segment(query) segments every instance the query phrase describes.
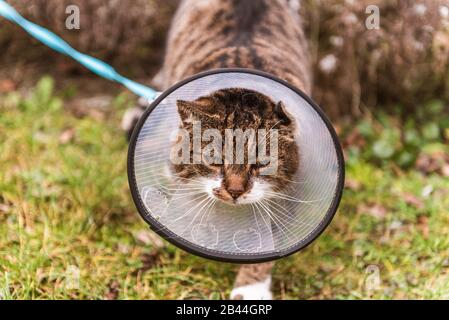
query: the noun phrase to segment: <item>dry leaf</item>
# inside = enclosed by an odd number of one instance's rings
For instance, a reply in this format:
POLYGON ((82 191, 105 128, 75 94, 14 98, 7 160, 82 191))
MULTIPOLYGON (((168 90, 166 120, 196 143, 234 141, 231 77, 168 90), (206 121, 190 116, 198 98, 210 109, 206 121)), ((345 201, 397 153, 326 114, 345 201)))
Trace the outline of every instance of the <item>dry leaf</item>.
POLYGON ((99 121, 106 119, 106 114, 109 110, 113 100, 111 96, 102 95, 104 96, 97 96, 89 98, 80 99, 76 99, 68 103, 68 107, 71 111, 76 117, 82 118, 87 116, 99 121))
POLYGON ((429 155, 425 154, 420 154, 417 159, 415 164, 417 169, 426 174, 434 172, 438 169, 438 165, 429 155))
POLYGON ((428 198, 432 193, 434 190, 433 186, 429 184, 430 185, 427 185, 423 188, 421 193, 424 198, 428 198))
POLYGON ((156 265, 159 260, 160 253, 156 250, 152 251, 143 255, 142 256, 141 260, 143 264, 142 270, 146 270, 150 269, 154 266, 156 265))
POLYGON ((108 300, 115 300, 118 298, 119 294, 120 284, 116 281, 114 280, 110 282, 107 284, 108 290, 105 295, 105 299, 108 300))
POLYGON ((361 183, 358 181, 353 179, 347 178, 345 181, 345 187, 351 190, 358 191, 361 189, 361 183))
POLYGON ((388 227, 388 230, 398 230, 402 228, 403 226, 403 225, 402 221, 398 220, 393 221, 388 227))
POLYGON ((160 253, 158 250, 154 250, 149 253, 146 253, 141 256, 142 267, 141 267, 137 269, 131 274, 136 275, 139 273, 144 272, 150 269, 151 269, 158 264, 160 257, 160 253))
POLYGON ((441 170, 441 174, 446 177, 449 177, 449 164, 444 164, 441 170))
POLYGON ((75 134, 75 130, 72 128, 70 128, 65 130, 60 134, 59 138, 59 142, 62 144, 66 144, 72 141, 73 141, 75 134))
POLYGON ((3 93, 14 91, 16 89, 16 85, 12 80, 6 79, 2 79, 4 80, 0 80, 0 92, 4 92, 3 93))
POLYGON ((417 226, 417 227, 421 232, 422 233, 424 238, 428 238, 429 234, 429 228, 428 221, 430 219, 426 216, 421 215, 421 216, 418 217, 417 226))
POLYGON ((348 147, 353 146, 357 146, 362 147, 366 145, 366 141, 364 137, 362 136, 357 128, 356 128, 349 133, 344 141, 344 145, 348 147))
POLYGON ((375 204, 370 206, 363 205, 358 209, 362 212, 363 212, 367 213, 372 216, 380 219, 385 217, 387 213, 387 209, 383 206, 379 204, 375 204))
POLYGON ((425 205, 423 201, 421 199, 414 195, 410 193, 404 193, 403 196, 406 203, 418 209, 424 209, 425 205))
POLYGON ((449 176, 449 155, 444 152, 440 151, 441 152, 436 152, 430 155, 426 154, 421 154, 418 158, 416 162, 416 168, 422 172, 427 174, 436 172, 441 174, 444 176, 449 176))
POLYGON ((8 213, 10 211, 11 207, 10 205, 4 204, 0 204, 0 212, 3 213, 8 213))
POLYGON ((142 230, 135 235, 136 240, 137 240, 146 245, 151 245, 157 248, 161 248, 165 247, 165 244, 163 240, 158 236, 154 233, 148 230, 142 230))

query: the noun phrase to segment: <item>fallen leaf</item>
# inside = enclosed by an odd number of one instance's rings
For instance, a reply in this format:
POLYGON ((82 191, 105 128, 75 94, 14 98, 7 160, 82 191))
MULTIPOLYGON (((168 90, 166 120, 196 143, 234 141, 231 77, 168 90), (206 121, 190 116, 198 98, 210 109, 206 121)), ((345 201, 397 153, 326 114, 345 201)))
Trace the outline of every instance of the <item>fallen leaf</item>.
POLYGON ((147 270, 151 269, 155 266, 156 266, 159 261, 160 253, 158 250, 153 250, 152 252, 146 253, 141 256, 142 267, 141 267, 137 269, 133 272, 133 275, 137 275, 138 273, 147 271, 147 270))
POLYGON ((427 185, 423 188, 421 193, 424 198, 428 198, 432 193, 434 190, 433 186, 429 184, 430 185, 427 185))
POLYGON ((422 215, 418 217, 417 226, 423 235, 424 238, 428 238, 429 234, 429 227, 428 222, 429 218, 426 216, 422 215))
POLYGON ((444 164, 441 170, 441 174, 446 177, 449 177, 449 164, 444 164))
POLYGON ((68 103, 68 108, 77 118, 82 118, 87 116, 99 121, 106 119, 106 114, 110 109, 111 104, 112 106, 112 97, 108 96, 99 96, 95 97, 82 99, 76 99, 68 103))
POLYGON ((156 265, 159 260, 160 252, 156 250, 153 250, 152 252, 144 254, 142 257, 143 267, 142 269, 146 270, 150 269, 154 266, 156 265))
POLYGON ((6 204, 0 204, 0 212, 3 213, 8 213, 10 210, 11 208, 12 207, 6 204))
POLYGON ((118 298, 119 294, 120 285, 117 281, 113 280, 109 282, 107 286, 108 287, 108 291, 105 294, 105 299, 108 300, 115 300, 118 298))
POLYGON ((75 130, 72 128, 70 128, 65 130, 60 134, 59 138, 59 142, 62 144, 66 144, 72 141, 74 141, 73 140, 75 136, 75 130))
POLYGON ((124 244, 118 244, 118 247, 117 248, 120 253, 125 254, 129 254, 130 250, 130 247, 124 244))
POLYGON ((406 203, 418 209, 424 209, 425 205, 423 201, 421 199, 414 195, 410 193, 404 193, 403 196, 406 203))
POLYGON ((396 230, 401 229, 403 225, 402 221, 396 220, 392 222, 388 227, 389 230, 396 230))
POLYGON ((51 136, 47 134, 42 131, 38 131, 34 133, 32 137, 35 141, 40 143, 45 144, 49 143, 51 139, 51 136))
POLYGON ((433 173, 439 173, 445 176, 449 176, 449 156, 446 152, 438 151, 440 152, 435 152, 431 155, 427 154, 421 154, 417 159, 415 164, 418 170, 426 174, 433 173))
POLYGON ((379 204, 375 204, 370 206, 363 205, 358 209, 362 212, 363 212, 367 213, 372 216, 380 219, 385 217, 387 213, 387 209, 383 206, 379 204))
POLYGON ((165 247, 165 244, 163 240, 158 236, 154 233, 148 230, 142 230, 135 235, 136 240, 137 240, 146 245, 151 245, 157 248, 161 248, 165 247))
POLYGON ((420 154, 417 159, 415 165, 417 169, 424 173, 428 174, 437 171, 439 166, 437 162, 430 156, 426 154, 420 154))
POLYGON ((358 191, 361 189, 361 183, 358 181, 353 179, 347 178, 345 181, 345 187, 351 190, 358 191))
POLYGON ((360 132, 358 128, 356 128, 349 133, 344 141, 344 145, 347 147, 353 146, 357 146, 362 147, 366 145, 366 141, 364 137, 360 134, 360 132))
POLYGON ((447 258, 443 260, 442 265, 444 267, 449 267, 449 258, 447 258))
POLYGON ((6 93, 9 92, 13 91, 16 89, 16 85, 12 80, 8 79, 3 79, 5 80, 0 80, 0 92, 6 93))
POLYGON ((98 110, 93 109, 88 112, 88 116, 94 119, 94 120, 101 121, 105 119, 106 118, 106 114, 103 112, 99 110, 98 110))

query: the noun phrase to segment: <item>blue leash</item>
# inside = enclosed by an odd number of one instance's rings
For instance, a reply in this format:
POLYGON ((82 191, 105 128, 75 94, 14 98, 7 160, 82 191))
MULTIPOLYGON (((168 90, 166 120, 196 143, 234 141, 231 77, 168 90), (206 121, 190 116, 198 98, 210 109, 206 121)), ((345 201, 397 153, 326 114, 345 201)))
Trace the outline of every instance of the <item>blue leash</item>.
POLYGON ((113 67, 100 60, 77 51, 61 38, 52 32, 23 18, 15 9, 3 0, 0 0, 0 15, 21 27, 32 36, 49 47, 58 52, 70 57, 98 75, 107 79, 121 84, 136 94, 148 100, 152 100, 156 98, 158 94, 155 90, 133 81, 120 75, 113 67))

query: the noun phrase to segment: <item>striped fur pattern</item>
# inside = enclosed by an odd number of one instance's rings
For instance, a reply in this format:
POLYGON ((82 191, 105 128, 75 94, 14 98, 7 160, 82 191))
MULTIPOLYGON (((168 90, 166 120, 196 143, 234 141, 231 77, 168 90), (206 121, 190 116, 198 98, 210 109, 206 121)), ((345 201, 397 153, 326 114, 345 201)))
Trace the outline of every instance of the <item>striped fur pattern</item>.
POLYGON ((311 91, 311 74, 305 36, 300 26, 299 17, 288 5, 286 0, 184 0, 174 17, 169 35, 164 63, 160 76, 160 84, 165 88, 191 75, 211 69, 237 67, 256 69, 270 73, 289 82, 307 93, 311 91))
MULTIPOLYGON (((311 85, 311 75, 306 40, 297 13, 290 8, 287 0, 183 0, 174 17, 169 35, 163 67, 157 78, 157 82, 164 89, 185 78, 200 72, 216 68, 229 68, 236 67, 256 69, 270 73, 289 82, 310 95, 311 85)), ((272 295, 270 290, 272 263, 241 266, 237 276, 234 289, 231 293, 232 299, 271 299, 272 295)))

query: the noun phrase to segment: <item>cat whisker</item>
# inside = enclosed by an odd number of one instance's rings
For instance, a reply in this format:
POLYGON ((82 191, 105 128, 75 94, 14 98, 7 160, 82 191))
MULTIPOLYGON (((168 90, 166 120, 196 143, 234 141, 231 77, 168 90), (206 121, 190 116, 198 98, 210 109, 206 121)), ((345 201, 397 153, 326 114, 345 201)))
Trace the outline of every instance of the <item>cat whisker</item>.
MULTIPOLYGON (((263 210, 268 216, 271 222, 273 222, 278 229, 282 232, 287 239, 289 239, 289 235, 285 233, 285 232, 283 229, 273 217, 270 213, 268 209, 265 208, 262 204, 263 203, 258 202, 254 204, 256 205, 256 207, 261 211, 263 210)), ((263 216, 262 212, 261 213, 260 211, 261 216, 263 216)))
MULTIPOLYGON (((269 225, 265 219, 262 213, 259 212, 259 213, 267 228, 267 229, 271 231, 271 224, 269 225)), ((257 215, 256 211, 260 211, 258 210, 256 210, 256 206, 252 203, 250 205, 252 209, 254 216, 256 220, 257 223, 257 215)))
POLYGON ((190 203, 194 201, 200 200, 202 199, 204 195, 203 195, 189 201, 177 206, 171 206, 173 207, 167 206, 165 208, 163 214, 160 215, 162 216, 166 213, 168 209, 173 210, 177 210, 181 208, 185 207, 185 205, 190 203))
POLYGON ((257 203, 267 214, 270 218, 289 241, 290 239, 290 238, 286 231, 289 232, 296 238, 296 235, 291 232, 282 222, 279 218, 278 219, 274 213, 270 210, 264 202, 263 200, 257 203))
POLYGON ((320 198, 322 199, 308 200, 302 200, 286 194, 282 193, 273 192, 267 191, 266 194, 274 196, 280 199, 288 200, 289 201, 307 204, 313 203, 320 202, 326 199, 328 199, 328 197, 320 198))
MULTIPOLYGON (((193 197, 189 195, 189 196, 187 197, 192 198, 185 202, 179 204, 175 206, 169 206, 167 207, 171 210, 176 210, 180 208, 182 208, 189 204, 198 200, 200 200, 205 197, 209 197, 208 196, 207 194, 201 194, 197 197, 193 197)), ((185 197, 180 196, 182 197, 176 198, 177 199, 181 199, 185 197)))
POLYGON ((200 197, 193 199, 186 203, 184 203, 175 209, 186 206, 189 203, 195 200, 198 200, 205 196, 205 198, 195 205, 188 210, 182 215, 174 220, 173 222, 176 222, 187 216, 195 209, 199 206, 206 201, 208 201, 210 198, 207 194, 200 197))
POLYGON ((206 222, 207 223, 208 218, 210 214, 213 210, 215 204, 217 200, 215 198, 211 198, 212 200, 212 201, 209 206, 206 210, 205 214, 201 217, 200 222, 201 225, 203 221, 203 218, 205 218, 206 222))
POLYGON ((192 193, 182 193, 166 194, 173 199, 174 198, 178 199, 176 200, 182 199, 188 197, 190 198, 196 195, 203 195, 207 193, 205 192, 196 192, 192 193))
POLYGON ((290 222, 294 224, 299 224, 297 223, 311 227, 313 227, 313 226, 304 222, 298 220, 294 218, 289 216, 290 212, 280 204, 275 201, 269 199, 265 199, 265 201, 267 201, 278 207, 276 208, 273 206, 271 206, 271 207, 284 216, 289 219, 290 219, 290 222), (280 212, 278 208, 279 208, 283 210, 283 212, 280 212))
POLYGON ((199 203, 203 205, 198 209, 198 211, 194 216, 190 222, 184 229, 181 233, 182 236, 190 227, 194 222, 195 221, 197 216, 201 214, 205 214, 202 211, 207 207, 208 207, 211 202, 213 202, 214 199, 210 197, 208 197, 199 203), (203 202, 207 201, 206 202, 206 203, 203 202))
POLYGON ((290 226, 295 227, 296 227, 296 223, 294 219, 295 218, 293 218, 287 214, 284 213, 277 208, 273 207, 270 203, 266 202, 266 200, 262 200, 262 201, 270 210, 279 220, 290 226), (277 213, 273 212, 274 209, 277 213))

